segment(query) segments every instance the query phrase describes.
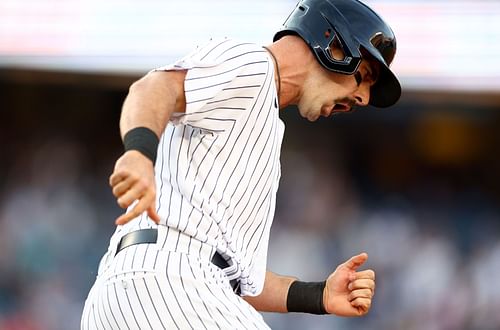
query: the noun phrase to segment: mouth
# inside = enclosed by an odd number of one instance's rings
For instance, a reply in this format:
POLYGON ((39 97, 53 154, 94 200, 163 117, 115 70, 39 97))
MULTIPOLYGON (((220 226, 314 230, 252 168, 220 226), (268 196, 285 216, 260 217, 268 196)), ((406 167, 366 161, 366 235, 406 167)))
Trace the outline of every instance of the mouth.
POLYGON ((352 106, 347 104, 335 104, 333 108, 332 109, 332 113, 337 112, 348 112, 352 110, 352 106))
POLYGON ((324 112, 323 113, 325 117, 330 117, 337 113, 347 113, 353 111, 353 108, 351 104, 347 104, 340 103, 336 104, 335 104, 331 107, 326 108, 324 112))

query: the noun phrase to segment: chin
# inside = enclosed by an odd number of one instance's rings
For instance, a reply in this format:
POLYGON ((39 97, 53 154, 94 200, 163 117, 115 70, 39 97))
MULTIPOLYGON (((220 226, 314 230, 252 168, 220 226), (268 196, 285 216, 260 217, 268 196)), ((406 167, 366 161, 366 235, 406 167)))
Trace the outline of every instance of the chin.
POLYGON ((319 116, 315 111, 311 110, 304 113, 302 110, 301 112, 299 107, 299 112, 301 116, 302 117, 310 122, 314 122, 318 120, 319 116))

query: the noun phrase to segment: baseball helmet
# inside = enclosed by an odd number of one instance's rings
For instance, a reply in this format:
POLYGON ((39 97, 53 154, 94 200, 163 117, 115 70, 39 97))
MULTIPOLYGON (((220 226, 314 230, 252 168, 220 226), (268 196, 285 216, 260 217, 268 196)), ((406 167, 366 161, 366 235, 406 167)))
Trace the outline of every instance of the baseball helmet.
POLYGON ((376 83, 371 87, 369 104, 378 107, 387 107, 396 103, 401 96, 401 86, 395 75, 389 68, 396 52, 396 39, 392 30, 376 12, 358 0, 301 0, 285 22, 282 29, 274 35, 274 42, 286 35, 298 35, 307 43, 321 65, 328 70, 350 75, 355 73, 361 63, 363 49, 371 55, 374 59, 380 63, 380 72, 376 83), (336 59, 331 56, 330 47, 334 44, 341 48, 345 55, 344 59, 336 59))

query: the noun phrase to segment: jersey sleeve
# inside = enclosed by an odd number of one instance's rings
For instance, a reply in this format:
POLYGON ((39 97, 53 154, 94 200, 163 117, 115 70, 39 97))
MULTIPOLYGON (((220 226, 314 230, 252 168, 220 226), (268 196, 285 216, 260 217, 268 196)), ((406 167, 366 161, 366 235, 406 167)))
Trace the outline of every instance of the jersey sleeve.
POLYGON ((247 114, 251 109, 261 90, 269 70, 269 61, 263 48, 252 43, 243 43, 230 39, 212 40, 204 46, 198 48, 188 55, 169 65, 155 69, 154 71, 187 70, 184 86, 186 101, 185 113, 174 113, 171 117, 172 124, 179 124, 188 125, 213 132, 222 132, 233 126, 235 122, 247 114))

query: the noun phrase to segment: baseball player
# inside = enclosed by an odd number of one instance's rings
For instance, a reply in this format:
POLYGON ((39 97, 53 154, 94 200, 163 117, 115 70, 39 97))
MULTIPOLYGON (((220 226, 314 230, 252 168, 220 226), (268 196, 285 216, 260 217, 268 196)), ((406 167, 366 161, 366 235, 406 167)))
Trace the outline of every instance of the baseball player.
POLYGON ((280 175, 280 151, 284 130, 278 111, 290 105, 297 105, 301 115, 311 121, 340 112, 348 112, 355 106, 388 107, 398 100, 401 90, 398 80, 389 68, 397 48, 392 29, 372 10, 357 0, 302 0, 295 8, 269 47, 227 39, 213 40, 173 64, 154 70, 132 85, 123 106, 120 125, 125 151, 117 161, 109 182, 120 206, 128 210, 116 219, 117 228, 99 265, 97 278, 86 300, 81 322, 81 329, 268 329, 259 311, 335 314, 341 316, 360 316, 369 312, 375 288, 375 271, 359 269, 367 260, 367 253, 357 254, 340 265, 322 282, 304 282, 292 277, 278 275, 266 270, 267 249, 280 175))

